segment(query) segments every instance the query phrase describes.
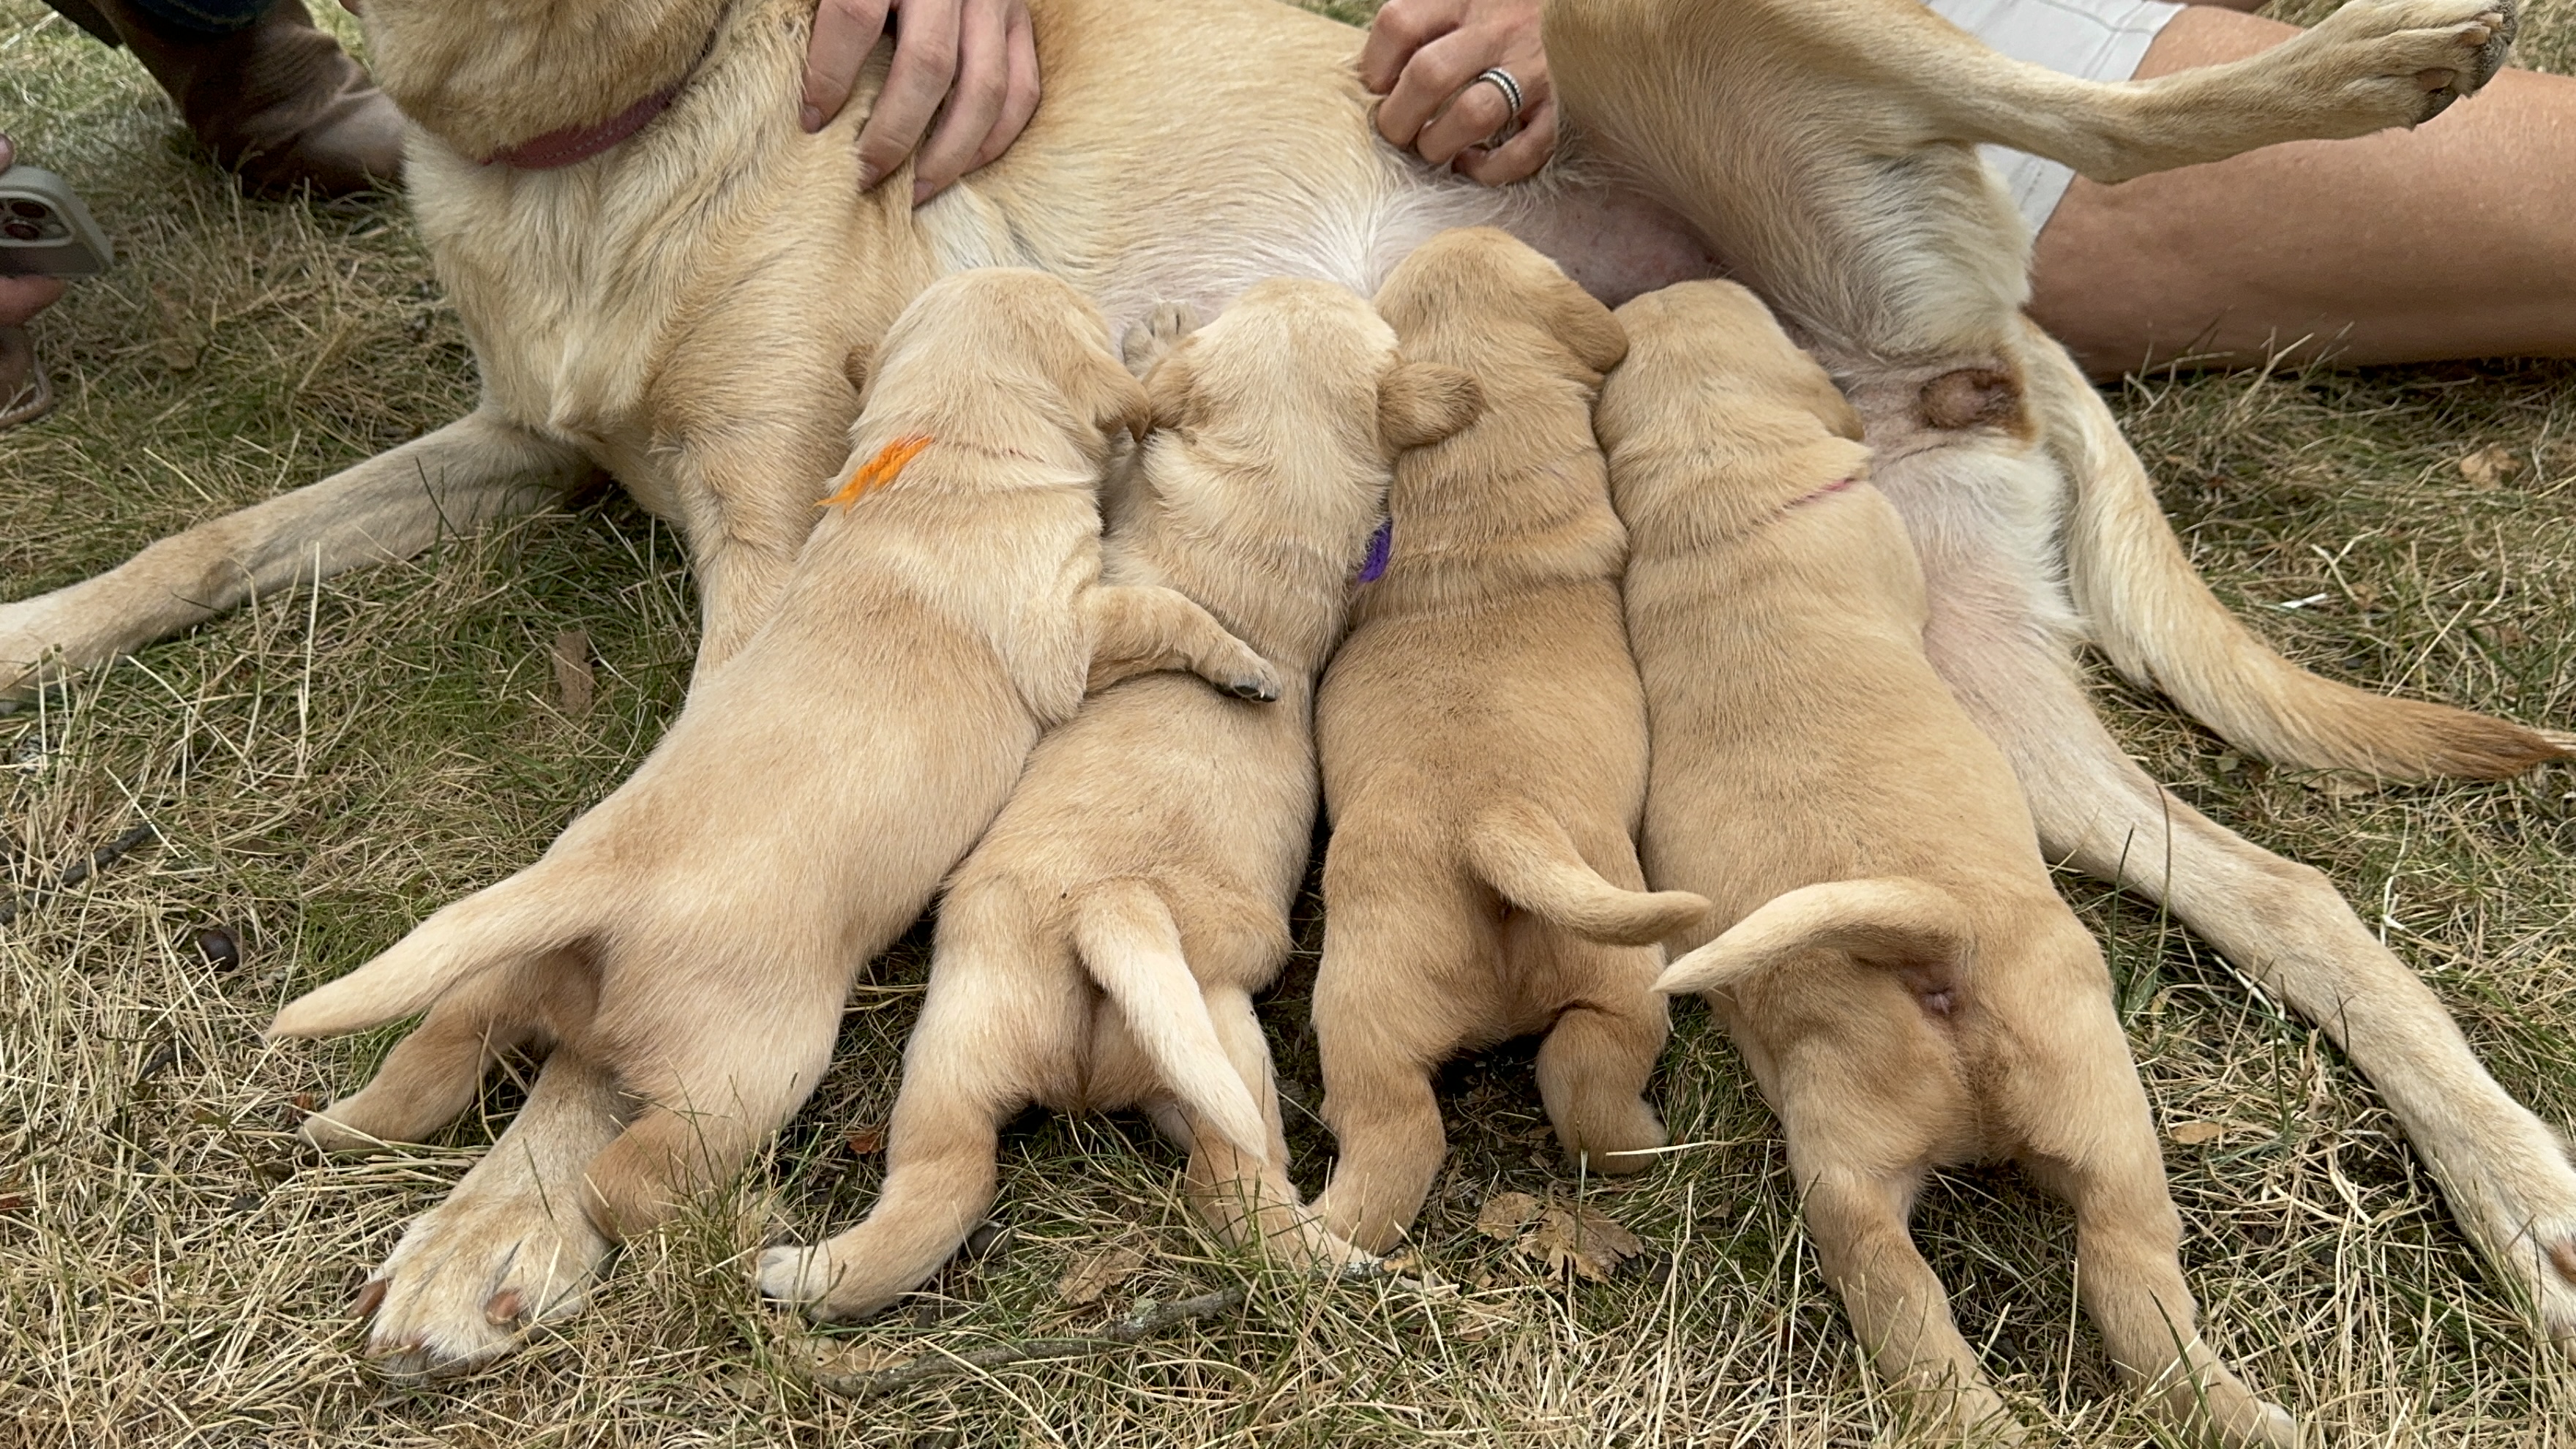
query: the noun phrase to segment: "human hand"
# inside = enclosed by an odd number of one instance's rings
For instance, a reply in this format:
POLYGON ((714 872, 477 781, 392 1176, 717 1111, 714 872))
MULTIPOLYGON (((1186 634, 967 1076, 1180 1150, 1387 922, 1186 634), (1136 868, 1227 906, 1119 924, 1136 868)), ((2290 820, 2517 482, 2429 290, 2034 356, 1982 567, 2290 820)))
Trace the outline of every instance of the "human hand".
POLYGON ((1540 0, 1390 0, 1376 15, 1360 58, 1360 77, 1367 90, 1385 97, 1378 110, 1378 129, 1390 142, 1491 186, 1527 179, 1545 163, 1555 146, 1557 113, 1541 41, 1540 0), (1482 144, 1514 118, 1502 88, 1474 79, 1491 66, 1507 70, 1523 89, 1520 131, 1490 150, 1482 144))
POLYGON ((1024 128, 1039 102, 1039 84, 1034 36, 1025 0, 821 0, 810 42, 799 117, 806 132, 818 131, 844 108, 864 63, 892 18, 897 42, 888 79, 857 139, 862 188, 873 187, 910 156, 915 157, 913 203, 918 205, 964 174, 999 157, 1024 128))
MULTIPOLYGON (((0 276, 0 328, 22 326, 35 315, 54 303, 64 293, 65 285, 61 279, 48 276, 0 276)), ((0 172, 14 164, 14 148, 7 135, 0 135, 0 172)), ((0 397, 0 406, 5 406, 8 400, 0 397)))

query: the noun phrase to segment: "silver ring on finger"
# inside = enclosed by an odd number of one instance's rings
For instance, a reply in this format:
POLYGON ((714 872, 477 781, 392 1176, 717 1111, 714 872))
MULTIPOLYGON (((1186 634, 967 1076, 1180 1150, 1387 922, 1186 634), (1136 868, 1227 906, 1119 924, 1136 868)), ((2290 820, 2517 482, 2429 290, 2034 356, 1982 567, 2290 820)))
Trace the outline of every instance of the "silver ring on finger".
POLYGON ((1506 103, 1507 115, 1502 125, 1479 145, 1488 150, 1501 146, 1519 132, 1525 103, 1524 91, 1516 78, 1507 69, 1497 66, 1484 69, 1468 83, 1468 89, 1477 84, 1489 84, 1495 87, 1506 103))

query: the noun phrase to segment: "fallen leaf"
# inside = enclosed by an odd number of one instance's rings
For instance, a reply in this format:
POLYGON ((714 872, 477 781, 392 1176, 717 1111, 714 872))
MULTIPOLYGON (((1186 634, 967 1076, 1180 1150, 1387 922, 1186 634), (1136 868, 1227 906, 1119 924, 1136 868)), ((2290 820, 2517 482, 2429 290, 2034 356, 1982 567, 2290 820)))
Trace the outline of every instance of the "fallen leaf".
POLYGON ((551 656, 557 702, 565 714, 575 717, 584 716, 592 709, 596 693, 591 640, 584 630, 568 630, 558 634, 553 641, 551 656))
POLYGON ((1476 1219, 1475 1227, 1479 1233, 1499 1241, 1510 1241, 1539 1212, 1538 1199, 1527 1193, 1514 1192, 1499 1195, 1488 1200, 1476 1219))
POLYGON ((1541 1216, 1538 1225, 1520 1239, 1516 1249, 1526 1256, 1543 1261, 1549 1272, 1561 1274, 1569 1270, 1587 1280, 1597 1281, 1607 1278, 1622 1261, 1644 1252, 1644 1244, 1616 1221, 1588 1206, 1549 1206, 1541 1216))
POLYGON ((2197 1120, 2173 1124, 2166 1133, 2173 1142, 2184 1145, 2197 1145, 2216 1140, 2228 1132, 2233 1124, 2215 1121, 2197 1120))
POLYGON ((2522 462, 2511 450, 2501 444, 2491 444, 2462 458, 2458 464, 2459 470, 2472 486, 2482 490, 2492 490, 2521 470, 2522 462))
POLYGON ((852 1155, 863 1157, 872 1156, 883 1150, 885 1143, 885 1130, 880 1126, 864 1126, 853 1130, 845 1135, 844 1144, 852 1155))
POLYGON ((1060 1298, 1068 1305, 1083 1306, 1096 1302, 1111 1289, 1144 1266, 1145 1254, 1132 1247, 1119 1246, 1097 1251, 1077 1259, 1060 1280, 1058 1288, 1060 1298))

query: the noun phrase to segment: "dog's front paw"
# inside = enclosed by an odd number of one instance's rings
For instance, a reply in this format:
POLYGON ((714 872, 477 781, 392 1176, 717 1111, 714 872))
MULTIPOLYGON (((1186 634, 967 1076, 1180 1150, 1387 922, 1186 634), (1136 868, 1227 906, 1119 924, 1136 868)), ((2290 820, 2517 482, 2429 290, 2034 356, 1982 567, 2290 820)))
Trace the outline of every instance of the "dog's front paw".
POLYGON ((767 1298, 789 1306, 802 1307, 816 1303, 827 1295, 835 1279, 827 1247, 799 1247, 790 1245, 764 1249, 759 1255, 756 1276, 760 1291, 767 1298))
POLYGON ((462 1189, 455 1198, 415 1220, 387 1259, 360 1291, 360 1312, 372 1315, 367 1351, 381 1373, 396 1379, 433 1379, 467 1372, 517 1348, 537 1325, 573 1313, 584 1301, 610 1245, 590 1225, 573 1194, 470 1194, 462 1189))
POLYGON ((2340 101, 2356 113, 2346 132, 2420 124, 2486 84, 2505 63, 2517 24, 2511 0, 2352 0, 2309 33, 2341 77, 2340 101))
POLYGON ((1121 343, 1122 359, 1131 373, 1142 379, 1174 348, 1201 325, 1198 312, 1188 303, 1163 303, 1127 328, 1121 343))
POLYGON ((1280 698, 1280 687, 1275 676, 1265 670, 1263 673, 1242 675, 1228 680, 1224 685, 1226 692, 1239 699, 1265 704, 1274 703, 1280 698))

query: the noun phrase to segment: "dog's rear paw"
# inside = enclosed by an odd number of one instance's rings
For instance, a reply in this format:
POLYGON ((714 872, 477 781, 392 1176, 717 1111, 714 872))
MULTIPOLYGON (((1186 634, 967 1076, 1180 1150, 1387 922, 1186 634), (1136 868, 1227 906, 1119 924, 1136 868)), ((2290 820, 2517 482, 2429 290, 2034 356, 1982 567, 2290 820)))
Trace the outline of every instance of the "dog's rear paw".
POLYGON ((1122 358, 1131 373, 1141 378, 1151 371, 1170 350, 1200 327, 1200 319, 1195 309, 1187 303, 1165 303, 1157 306, 1145 317, 1130 325, 1122 340, 1122 358))
POLYGON ((536 1326, 579 1309, 610 1246, 592 1227, 570 1194, 557 1203, 533 1193, 453 1199, 416 1220, 360 1293, 359 1311, 373 1316, 366 1351, 381 1373, 394 1379, 432 1379, 468 1372, 517 1348, 536 1326))
POLYGON ((2348 130, 2423 123, 2459 99, 2480 90, 2505 64, 2517 23, 2509 0, 2353 0, 2310 32, 2346 68, 2345 100, 2360 112, 2348 130))

